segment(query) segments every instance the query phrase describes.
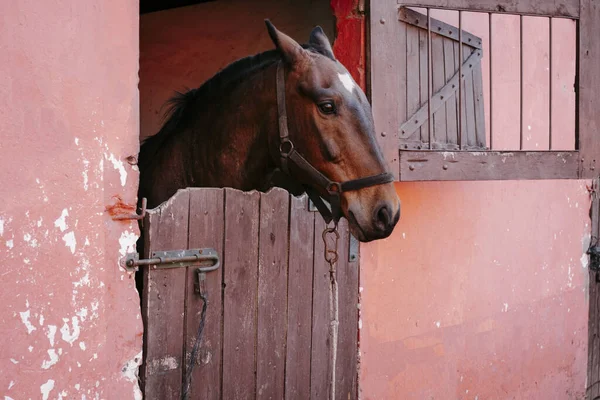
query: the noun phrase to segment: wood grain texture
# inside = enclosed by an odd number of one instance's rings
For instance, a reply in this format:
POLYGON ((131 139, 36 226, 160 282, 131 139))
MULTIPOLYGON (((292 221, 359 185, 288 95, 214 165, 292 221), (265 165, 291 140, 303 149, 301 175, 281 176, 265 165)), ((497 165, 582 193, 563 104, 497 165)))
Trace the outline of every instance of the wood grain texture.
MULTIPOLYGON (((147 399, 178 399, 181 393, 182 373, 182 354, 184 335, 184 311, 186 275, 186 268, 160 269, 153 270, 151 266, 148 273, 146 290, 147 336, 147 349, 145 373, 145 391, 147 399)), ((161 205, 156 238, 152 240, 150 256, 155 251, 179 250, 187 248, 189 200, 189 192, 185 190, 180 190, 170 199, 161 205)))
POLYGON ((281 189, 274 189, 265 194, 261 194, 260 207, 258 286, 257 356, 256 399, 282 399, 284 395, 285 369, 287 309, 288 235, 289 194, 281 189))
POLYGON ((257 307, 258 265, 259 204, 260 196, 258 192, 245 193, 232 189, 225 189, 225 234, 223 268, 224 280, 223 369, 223 399, 254 399, 256 391, 256 356, 255 351, 257 307))
POLYGON ((600 5, 597 1, 581 0, 582 13, 579 23, 579 67, 578 76, 579 82, 578 113, 578 142, 581 153, 581 160, 582 168, 580 176, 585 178, 598 177, 600 169, 600 112, 600 98, 597 91, 600 86, 600 39, 600 5))
POLYGON ((312 337, 311 360, 311 399, 327 399, 329 394, 329 384, 331 377, 331 371, 329 371, 329 361, 331 345, 329 338, 329 324, 330 320, 329 307, 329 289, 330 285, 329 272, 329 267, 323 256, 324 252, 324 245, 321 234, 326 226, 324 221, 318 214, 315 218, 314 231, 314 262, 312 316, 312 337))
MULTIPOLYGON (((222 267, 206 274, 205 287, 208 303, 204 331, 190 385, 190 397, 212 400, 221 399, 221 377, 222 365, 221 361, 222 345, 221 327, 222 323, 222 267)), ((190 194, 189 217, 189 248, 212 248, 216 250, 221 260, 223 260, 224 208, 224 190, 212 188, 189 189, 190 194)), ((198 293, 195 293, 196 273, 196 268, 189 267, 187 273, 187 289, 185 315, 186 337, 186 363, 184 368, 186 374, 192 349, 196 339, 202 306, 202 301, 198 293)))
POLYGON ((402 181, 441 180, 492 180, 515 179, 577 179, 579 152, 551 152, 547 151, 533 152, 425 152, 410 151, 412 152, 400 152, 400 172, 402 181))
MULTIPOLYGON (((457 122, 458 118, 457 109, 456 93, 454 92, 445 99, 446 107, 446 145, 457 145, 458 141, 457 122)), ((446 85, 452 79, 458 69, 455 62, 454 45, 455 41, 448 39, 443 39, 444 49, 444 68, 446 85)))
POLYGON ((370 50, 372 55, 370 59, 371 65, 371 99, 377 139, 382 149, 385 162, 397 179, 398 161, 399 126, 406 118, 406 25, 398 23, 397 6, 393 3, 381 1, 371 2, 370 19, 370 50))
MULTIPOLYGON (((536 0, 479 0, 475 1, 469 0, 419 0, 414 2, 398 0, 398 4, 425 7, 468 11, 493 12, 516 14, 578 18, 580 15, 580 5, 578 0, 560 0, 556 1, 536 0)), ((585 13, 582 6, 581 14, 582 18, 585 13)))
POLYGON ((289 251, 287 323, 286 370, 285 400, 302 400, 310 398, 311 343, 313 261, 314 255, 314 227, 315 213, 307 211, 307 196, 291 198, 290 215, 290 242, 289 251))

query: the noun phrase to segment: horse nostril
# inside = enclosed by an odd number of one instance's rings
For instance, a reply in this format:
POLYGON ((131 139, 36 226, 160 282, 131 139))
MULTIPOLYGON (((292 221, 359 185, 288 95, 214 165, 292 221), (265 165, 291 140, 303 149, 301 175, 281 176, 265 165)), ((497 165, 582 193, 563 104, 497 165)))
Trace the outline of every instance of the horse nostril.
POLYGON ((377 209, 375 215, 375 224, 377 228, 383 231, 387 230, 391 226, 392 218, 390 210, 388 206, 384 204, 377 209))

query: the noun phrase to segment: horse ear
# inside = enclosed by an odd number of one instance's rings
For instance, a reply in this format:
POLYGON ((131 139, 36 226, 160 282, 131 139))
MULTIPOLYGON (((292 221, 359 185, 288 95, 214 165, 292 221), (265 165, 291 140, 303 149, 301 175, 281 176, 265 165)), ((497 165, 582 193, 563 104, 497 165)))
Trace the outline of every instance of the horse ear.
POLYGON ((320 26, 316 26, 312 31, 310 35, 308 43, 314 47, 324 55, 334 60, 335 60, 332 48, 328 39, 322 28, 320 26))
POLYGON ((293 39, 287 35, 277 30, 273 24, 267 19, 265 21, 269 35, 276 47, 281 53, 285 61, 290 64, 295 64, 300 58, 304 56, 305 50, 293 39))

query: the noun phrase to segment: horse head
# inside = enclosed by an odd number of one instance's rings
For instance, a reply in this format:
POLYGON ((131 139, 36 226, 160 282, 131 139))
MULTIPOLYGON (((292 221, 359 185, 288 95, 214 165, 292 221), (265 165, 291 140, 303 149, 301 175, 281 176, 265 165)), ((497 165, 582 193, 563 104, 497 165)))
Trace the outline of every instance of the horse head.
POLYGON ((384 238, 390 235, 400 216, 400 202, 375 137, 375 130, 371 108, 366 96, 343 65, 335 59, 329 40, 319 26, 312 30, 307 46, 302 46, 290 37, 276 29, 270 22, 266 21, 269 34, 282 58, 282 62, 278 68, 278 87, 285 87, 278 90, 280 138, 271 139, 282 156, 280 161, 291 176, 329 201, 348 221, 352 234, 363 242, 384 238), (293 151, 296 158, 287 156, 293 151))

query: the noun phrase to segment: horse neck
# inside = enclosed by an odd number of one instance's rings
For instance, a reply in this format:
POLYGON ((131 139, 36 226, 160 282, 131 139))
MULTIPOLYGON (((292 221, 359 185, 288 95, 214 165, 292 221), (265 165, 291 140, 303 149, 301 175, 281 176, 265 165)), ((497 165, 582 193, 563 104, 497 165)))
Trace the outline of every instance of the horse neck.
POLYGON ((204 131, 205 135, 192 135, 192 142, 187 147, 191 153, 189 158, 194 161, 194 167, 188 170, 194 171, 189 177, 188 186, 232 187, 242 190, 265 189, 265 181, 268 175, 275 167, 270 147, 277 146, 274 141, 278 136, 275 72, 275 66, 273 65, 254 73, 237 85, 231 92, 225 93, 203 112, 195 125, 195 131, 199 132, 204 131))

